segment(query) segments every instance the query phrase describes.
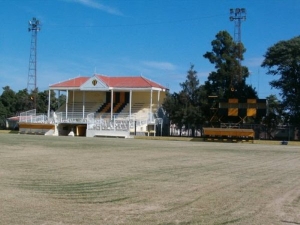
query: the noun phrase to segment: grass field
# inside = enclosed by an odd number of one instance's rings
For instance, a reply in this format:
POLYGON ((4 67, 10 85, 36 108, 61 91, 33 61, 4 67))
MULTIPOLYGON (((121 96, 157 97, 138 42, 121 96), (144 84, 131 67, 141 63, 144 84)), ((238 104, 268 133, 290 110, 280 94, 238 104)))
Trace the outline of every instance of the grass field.
POLYGON ((287 225, 300 224, 300 147, 275 145, 214 143, 125 139, 35 136, 12 134, 0 134, 0 224, 40 225, 119 224, 179 225, 210 224, 267 224, 282 224, 287 225))

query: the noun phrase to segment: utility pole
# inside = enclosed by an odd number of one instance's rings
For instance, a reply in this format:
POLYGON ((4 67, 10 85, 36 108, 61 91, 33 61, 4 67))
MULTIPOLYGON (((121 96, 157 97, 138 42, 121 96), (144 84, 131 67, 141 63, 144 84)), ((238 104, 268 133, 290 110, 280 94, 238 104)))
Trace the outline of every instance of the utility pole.
POLYGON ((36 109, 37 81, 37 34, 39 30, 40 32, 40 21, 35 18, 33 18, 33 19, 29 21, 28 31, 31 32, 31 43, 30 50, 29 67, 28 74, 27 89, 30 94, 31 91, 31 97, 30 97, 33 102, 34 109, 35 107, 36 109))
MULTIPOLYGON (((241 30, 241 23, 246 20, 246 9, 244 8, 237 8, 233 9, 230 9, 230 18, 229 16, 230 21, 234 21, 234 41, 238 47, 238 54, 237 58, 238 58, 237 72, 236 76, 232 75, 232 86, 236 81, 240 82, 242 78, 242 67, 241 63, 242 53, 241 30)), ((233 88, 234 91, 234 87, 230 87, 233 88)))

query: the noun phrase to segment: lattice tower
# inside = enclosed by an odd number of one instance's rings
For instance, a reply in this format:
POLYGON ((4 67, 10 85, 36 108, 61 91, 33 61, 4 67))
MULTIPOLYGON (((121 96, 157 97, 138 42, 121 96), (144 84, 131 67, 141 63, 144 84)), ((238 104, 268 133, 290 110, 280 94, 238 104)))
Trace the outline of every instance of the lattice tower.
MULTIPOLYGON (((41 29, 39 20, 38 20, 35 18, 33 18, 33 19, 29 21, 28 31, 31 32, 31 44, 30 48, 29 67, 28 74, 27 89, 30 94, 30 92, 34 93, 36 92, 37 84, 37 34, 40 29, 41 29)), ((36 96, 31 96, 32 100, 34 100, 34 106, 36 106, 36 96)))
POLYGON ((230 21, 234 21, 234 42, 237 44, 238 48, 238 57, 237 74, 232 74, 231 81, 232 88, 234 89, 233 87, 236 82, 240 82, 242 79, 242 67, 241 63, 242 53, 241 31, 241 27, 242 21, 245 21, 246 19, 246 9, 244 8, 236 8, 234 9, 230 9, 230 21))

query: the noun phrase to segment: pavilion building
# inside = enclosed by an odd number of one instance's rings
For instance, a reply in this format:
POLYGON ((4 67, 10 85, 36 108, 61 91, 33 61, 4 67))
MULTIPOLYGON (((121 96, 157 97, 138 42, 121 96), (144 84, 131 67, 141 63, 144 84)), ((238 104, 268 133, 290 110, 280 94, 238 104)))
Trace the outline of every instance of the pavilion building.
POLYGON ((96 136, 115 136, 128 137, 131 135, 156 135, 157 131, 162 132, 162 126, 164 119, 164 112, 162 108, 162 104, 166 95, 167 88, 142 76, 115 76, 113 77, 96 74, 91 77, 82 76, 78 77, 54 84, 49 86, 48 110, 47 115, 36 115, 35 109, 21 114, 19 127, 21 132, 26 133, 31 132, 38 132, 50 135, 69 135, 93 137, 96 136), (51 96, 51 91, 57 91, 59 96, 64 93, 67 101, 55 111, 50 108, 51 96))

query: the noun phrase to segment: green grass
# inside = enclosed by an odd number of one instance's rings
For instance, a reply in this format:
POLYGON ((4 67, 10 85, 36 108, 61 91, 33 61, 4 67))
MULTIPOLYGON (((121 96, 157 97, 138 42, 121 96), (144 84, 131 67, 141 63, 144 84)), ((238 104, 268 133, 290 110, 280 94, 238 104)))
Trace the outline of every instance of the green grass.
POLYGON ((4 134, 0 134, 0 224, 41 224, 45 225, 98 224, 162 224, 190 224, 295 224, 300 223, 300 146, 286 146, 276 145, 213 143, 180 141, 98 138, 38 136, 4 134))

